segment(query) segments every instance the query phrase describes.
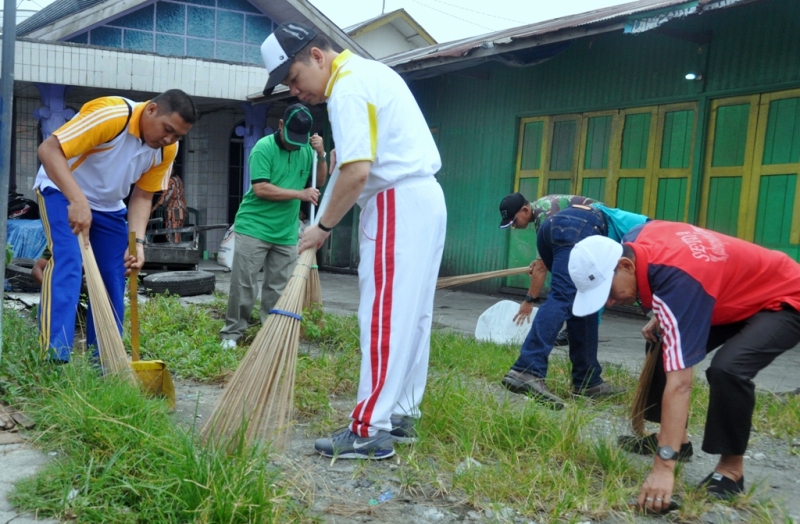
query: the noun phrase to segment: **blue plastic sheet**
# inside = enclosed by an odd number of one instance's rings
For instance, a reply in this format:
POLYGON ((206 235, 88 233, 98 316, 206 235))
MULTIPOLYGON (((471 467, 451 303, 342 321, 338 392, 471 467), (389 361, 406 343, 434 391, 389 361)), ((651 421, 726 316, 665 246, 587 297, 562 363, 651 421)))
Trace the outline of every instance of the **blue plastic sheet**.
POLYGON ((12 246, 13 254, 13 258, 21 258, 38 259, 42 253, 46 245, 46 238, 43 230, 43 226, 40 219, 31 220, 23 219, 12 219, 7 221, 7 243, 12 246))

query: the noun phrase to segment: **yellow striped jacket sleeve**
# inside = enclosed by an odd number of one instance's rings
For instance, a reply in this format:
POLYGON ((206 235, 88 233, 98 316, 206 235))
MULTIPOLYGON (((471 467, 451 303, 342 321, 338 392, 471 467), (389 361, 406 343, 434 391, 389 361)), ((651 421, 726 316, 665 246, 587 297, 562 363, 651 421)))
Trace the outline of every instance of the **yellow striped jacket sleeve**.
POLYGON ((161 162, 157 162, 157 155, 154 155, 153 165, 142 176, 136 183, 136 186, 145 191, 150 192, 154 192, 163 191, 167 189, 172 170, 172 166, 177 154, 179 142, 161 148, 161 162))
POLYGON ((103 97, 88 102, 83 106, 78 114, 54 132, 67 159, 75 158, 91 150, 95 147, 111 140, 117 136, 123 131, 129 119, 129 108, 125 101, 118 97, 103 97))

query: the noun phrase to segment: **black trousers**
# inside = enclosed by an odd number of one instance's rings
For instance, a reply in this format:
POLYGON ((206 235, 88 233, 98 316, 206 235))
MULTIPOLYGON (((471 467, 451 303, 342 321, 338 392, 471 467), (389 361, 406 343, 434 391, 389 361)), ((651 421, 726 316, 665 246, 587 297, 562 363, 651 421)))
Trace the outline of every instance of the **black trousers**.
MULTIPOLYGON (((753 378, 779 355, 797 345, 800 340, 800 313, 789 306, 777 311, 762 311, 743 321, 711 327, 706 349, 708 354, 718 348, 706 373, 710 389, 710 396, 702 450, 710 454, 743 455, 747 447, 750 433, 755 402, 755 388, 753 378)), ((662 398, 666 383, 663 360, 656 365, 649 392, 645 417, 648 421, 660 423, 662 398)))

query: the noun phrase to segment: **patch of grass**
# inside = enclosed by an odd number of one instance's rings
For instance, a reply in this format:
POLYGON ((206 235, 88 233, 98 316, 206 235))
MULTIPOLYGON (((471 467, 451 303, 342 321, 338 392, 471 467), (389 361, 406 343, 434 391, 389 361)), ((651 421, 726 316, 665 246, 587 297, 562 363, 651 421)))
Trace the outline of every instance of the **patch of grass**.
POLYGON ((145 399, 135 387, 113 377, 102 378, 94 367, 80 355, 74 355, 69 365, 50 368, 37 361, 35 353, 35 331, 29 321, 9 311, 3 320, 13 344, 6 346, 0 366, 3 394, 18 405, 22 402, 27 413, 37 421, 36 441, 44 450, 58 453, 36 476, 18 483, 11 499, 16 506, 45 515, 82 522, 285 522, 306 520, 302 510, 294 505, 281 485, 281 473, 271 464, 268 450, 240 445, 224 450, 198 443, 193 434, 177 427, 170 418, 163 401, 145 399), (27 336, 22 329, 27 323, 27 336))
MULTIPOLYGON (((35 357, 35 333, 28 318, 8 313, 12 317, 5 325, 6 352, 0 370, 0 387, 5 397, 26 403, 44 430, 38 440, 45 449, 59 451, 59 456, 36 477, 20 484, 14 499, 19 506, 78 521, 129 522, 285 522, 307 518, 282 488, 282 476, 270 463, 268 450, 240 446, 229 454, 196 443, 191 434, 175 428, 160 401, 145 400, 129 386, 100 378, 81 358, 74 365, 47 371, 35 357)), ((627 387, 626 395, 600 402, 572 398, 565 410, 555 412, 521 396, 508 394, 498 383, 520 353, 517 345, 499 346, 446 330, 432 333, 430 369, 417 445, 396 447, 402 463, 397 473, 402 489, 411 493, 443 495, 454 492, 478 509, 509 507, 538 522, 575 522, 606 519, 612 514, 622 521, 637 522, 640 515, 629 509, 649 469, 649 463, 634 459, 616 446, 616 435, 629 432, 629 410, 638 377, 619 366, 605 366, 604 379, 627 387)), ((345 421, 348 413, 331 407, 334 400, 354 401, 361 357, 356 317, 327 315, 322 325, 312 312, 303 323, 306 343, 298 361, 294 405, 314 433, 325 434, 345 421)), ((182 307, 175 297, 158 297, 149 302, 141 315, 147 358, 162 358, 179 375, 209 381, 218 380, 234 369, 245 348, 226 353, 219 350, 220 312, 208 307, 182 307)), ((756 431, 784 438, 795 436, 800 428, 800 400, 759 392, 754 421, 756 431)), ((675 492, 684 504, 673 520, 696 521, 710 506, 706 497, 684 482, 678 473, 675 492)), ((569 361, 563 351, 555 351, 549 360, 548 385, 559 397, 571 398, 572 384, 569 361)), ((781 512, 773 502, 757 500, 752 492, 730 504, 756 522, 768 522, 781 512)), ((689 427, 690 434, 701 435, 708 398, 708 387, 697 380, 693 391, 689 427)), ((358 464, 354 475, 369 474, 371 464, 358 464)))
MULTIPOLYGON (((232 350, 221 351, 219 333, 224 324, 215 309, 207 307, 182 306, 177 296, 163 295, 155 295, 139 307, 141 360, 163 360, 171 372, 181 378, 188 378, 203 382, 219 382, 233 372, 246 351, 246 347, 238 347, 232 350)), ((129 323, 126 319, 125 328, 125 346, 130 348, 129 333, 129 323)), ((223 307, 221 299, 216 307, 223 307)))

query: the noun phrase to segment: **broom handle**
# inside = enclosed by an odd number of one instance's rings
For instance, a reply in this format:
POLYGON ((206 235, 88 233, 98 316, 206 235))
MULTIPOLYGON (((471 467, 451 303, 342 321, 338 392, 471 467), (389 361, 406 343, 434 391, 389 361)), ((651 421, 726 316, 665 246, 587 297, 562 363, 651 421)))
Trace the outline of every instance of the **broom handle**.
MULTIPOLYGON (((139 348, 139 335, 138 312, 138 269, 131 269, 129 280, 129 293, 131 320, 131 330, 132 362, 139 361, 140 357, 139 348)), ((129 250, 129 255, 136 256, 137 251, 136 244, 136 233, 130 230, 128 240, 129 250)))
MULTIPOLYGON (((311 188, 316 188, 317 171, 318 163, 317 153, 314 149, 313 152, 312 168, 311 183, 311 188)), ((309 216, 309 225, 315 225, 315 205, 311 201, 309 208, 310 209, 309 216)))
POLYGON ((528 272, 530 268, 528 265, 522 267, 502 270, 498 270, 467 275, 459 276, 443 277, 438 279, 436 289, 443 289, 467 284, 487 279, 518 275, 528 272))

